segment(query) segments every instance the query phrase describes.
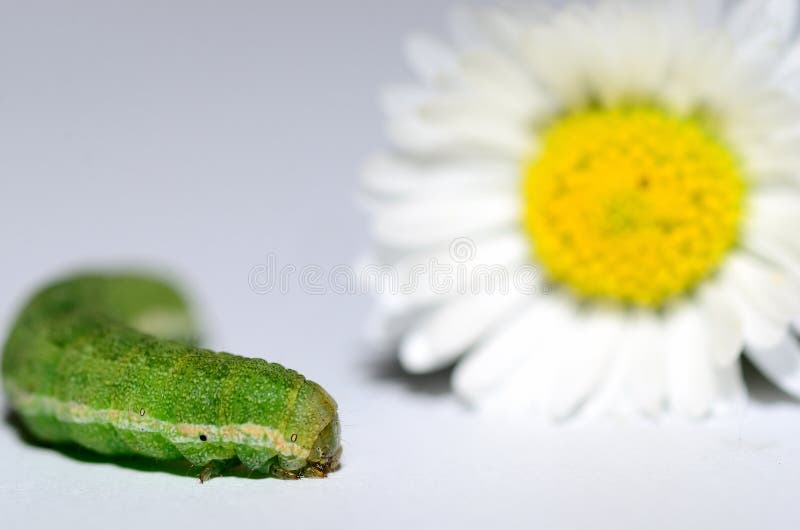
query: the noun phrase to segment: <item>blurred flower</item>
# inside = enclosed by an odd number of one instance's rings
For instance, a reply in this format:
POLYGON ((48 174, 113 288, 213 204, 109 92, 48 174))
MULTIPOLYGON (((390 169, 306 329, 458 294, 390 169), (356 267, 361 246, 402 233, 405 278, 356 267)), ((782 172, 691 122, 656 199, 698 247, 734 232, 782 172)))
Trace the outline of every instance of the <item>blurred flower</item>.
POLYGON ((421 83, 390 89, 383 98, 393 149, 371 160, 365 168, 363 198, 373 217, 373 261, 406 271, 435 257, 455 261, 448 248, 458 238, 474 241, 477 264, 500 264, 509 269, 526 263, 538 267, 551 289, 537 293, 461 291, 436 295, 429 289, 382 291, 374 329, 385 345, 397 345, 402 365, 410 372, 429 372, 458 362, 452 381, 457 394, 476 407, 542 412, 559 419, 589 404, 600 409, 620 405, 655 415, 665 408, 700 417, 744 398, 739 354, 744 352, 777 386, 800 396, 800 349, 791 329, 792 318, 800 315, 800 41, 798 37, 798 4, 795 0, 598 2, 516 11, 494 9, 455 12, 452 22, 453 45, 418 35, 407 43, 410 62, 421 83))

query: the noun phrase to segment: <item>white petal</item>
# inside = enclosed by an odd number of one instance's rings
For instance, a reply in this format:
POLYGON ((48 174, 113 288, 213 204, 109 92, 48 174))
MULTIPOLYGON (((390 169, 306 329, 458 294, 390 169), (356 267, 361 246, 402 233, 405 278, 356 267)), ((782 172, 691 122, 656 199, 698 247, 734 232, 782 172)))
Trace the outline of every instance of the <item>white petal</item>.
POLYGON ((724 272, 726 285, 730 286, 729 293, 736 298, 738 309, 744 323, 745 339, 747 346, 771 347, 781 340, 792 318, 800 312, 800 283, 788 274, 761 262, 749 255, 738 253, 729 258, 724 272))
POLYGON ((424 114, 420 113, 399 117, 389 122, 387 131, 394 144, 402 150, 419 155, 429 156, 436 154, 449 153, 468 154, 472 153, 502 155, 518 161, 524 156, 534 139, 524 125, 495 114, 473 112, 467 113, 454 113, 448 116, 439 117, 429 112, 424 114))
POLYGON ((464 57, 462 65, 462 75, 471 88, 475 90, 494 106, 512 115, 516 116, 525 123, 531 123, 535 120, 540 120, 544 114, 552 108, 552 104, 547 98, 542 90, 535 85, 532 78, 522 71, 518 65, 494 53, 485 52, 473 52, 464 57))
POLYGON ((576 45, 568 35, 557 28, 543 26, 533 31, 525 32, 521 45, 526 59, 543 85, 553 94, 558 96, 561 101, 580 103, 586 96, 586 90, 581 84, 580 78, 584 68, 583 59, 579 54, 580 46, 576 45), (564 64, 569 64, 571 68, 564 68, 564 64))
MULTIPOLYGON (((505 397, 505 402, 500 405, 513 407, 526 402, 534 392, 541 391, 542 387, 534 388, 534 380, 520 381, 528 372, 523 373, 523 367, 529 366, 533 358, 544 360, 543 365, 551 358, 556 345, 552 341, 554 329, 564 330, 558 326, 563 320, 565 312, 564 304, 553 300, 536 300, 516 318, 490 336, 459 363, 453 375, 453 385, 457 394, 470 403, 478 405, 492 395, 498 393, 505 397), (523 383, 522 388, 514 380, 523 383)), ((545 379, 551 374, 542 369, 538 374, 545 379)))
POLYGON ((800 399, 800 348, 797 337, 787 334, 783 341, 769 348, 748 347, 747 352, 748 357, 759 370, 775 384, 786 392, 800 399))
POLYGON ((709 413, 716 394, 715 380, 711 358, 705 347, 708 342, 703 318, 697 307, 686 303, 685 307, 679 308, 671 318, 666 354, 667 376, 667 388, 670 408, 690 417, 701 417, 709 413))
POLYGON ((586 314, 576 315, 563 326, 564 337, 556 350, 547 352, 558 359, 551 396, 547 406, 550 416, 559 419, 571 415, 589 396, 607 374, 611 359, 612 345, 619 335, 623 324, 621 316, 605 308, 599 308, 586 314))
POLYGON ((705 287, 700 295, 700 306, 701 316, 705 321, 707 341, 705 347, 716 364, 723 367, 729 366, 735 363, 741 353, 744 346, 744 329, 741 317, 735 308, 733 298, 729 296, 723 287, 711 284, 705 287))
MULTIPOLYGON (((796 194, 800 164, 800 155, 795 148, 800 139, 800 129, 786 127, 779 118, 770 116, 767 112, 765 116, 739 116, 732 120, 726 134, 743 159, 744 169, 753 179, 756 184, 765 184, 773 186, 780 184, 787 185, 789 196, 796 194)), ((781 113, 785 117, 793 118, 798 115, 798 109, 775 102, 775 114, 781 113)), ((755 106, 766 107, 768 103, 762 97, 762 101, 741 101, 741 108, 748 109, 755 106)), ((743 111, 752 114, 749 110, 743 111)))
POLYGON ((463 190, 469 193, 498 191, 518 193, 520 168, 512 161, 497 159, 476 158, 451 161, 423 162, 401 156, 383 155, 370 158, 362 171, 364 188, 369 192, 375 194, 397 196, 424 195, 451 196, 454 190, 463 190))
POLYGON ((772 79, 772 81, 776 86, 784 88, 787 92, 791 93, 795 91, 800 81, 800 40, 795 39, 776 69, 772 79))
POLYGON ((506 293, 514 290, 535 295, 537 284, 543 279, 535 274, 539 271, 529 263, 530 249, 527 241, 522 234, 513 231, 490 238, 470 240, 466 239, 455 240, 447 247, 431 251, 411 254, 396 262, 387 270, 383 267, 374 268, 368 272, 375 277, 379 283, 371 290, 378 293, 380 305, 394 312, 404 312, 448 301, 457 295, 487 293, 506 293), (530 275, 523 277, 519 276, 524 272, 530 275), (524 266, 523 272, 518 272, 524 266))
POLYGON ((800 278, 800 243, 796 239, 790 244, 784 244, 779 240, 780 236, 776 235, 769 236, 761 233, 761 237, 754 238, 745 242, 746 248, 761 258, 780 267, 797 278, 800 278))
POLYGON ((548 406, 554 395, 556 376, 560 360, 557 354, 560 341, 564 336, 569 312, 555 311, 552 315, 549 325, 536 328, 536 344, 520 364, 505 375, 505 377, 492 391, 481 397, 477 404, 480 410, 513 418, 528 417, 532 414, 549 414, 548 406))
POLYGON ((665 361, 666 335, 661 321, 650 314, 642 314, 628 321, 620 343, 619 352, 623 366, 623 383, 626 391, 640 411, 652 415, 658 414, 664 406, 666 394, 666 366, 665 361))
POLYGON ((737 292, 734 297, 736 307, 744 324, 745 347, 769 347, 781 341, 785 334, 786 327, 780 321, 770 317, 752 306, 746 298, 737 292))
POLYGON ((800 240, 796 236, 797 227, 800 227, 800 195, 785 188, 773 191, 756 193, 750 206, 749 219, 743 239, 743 246, 763 258, 782 267, 796 276, 800 273, 800 240))
POLYGON ((714 374, 716 382, 717 392, 717 398, 713 406, 713 412, 719 414, 727 414, 742 410, 746 407, 748 395, 742 372, 742 363, 738 360, 724 367, 718 365, 714 367, 714 374))
MULTIPOLYGON (((777 234, 785 233, 793 235, 796 227, 800 226, 800 194, 795 187, 775 187, 756 189, 749 200, 748 224, 757 228, 764 227, 777 234)), ((757 237, 757 235, 746 234, 750 237, 757 237)))
POLYGON ((525 301, 527 297, 517 292, 511 292, 505 295, 491 295, 461 296, 437 309, 406 336, 401 344, 399 354, 401 363, 406 370, 413 373, 424 373, 442 368, 450 364, 481 337, 501 318, 506 316, 508 312, 525 301))
POLYGON ((668 13, 657 4, 650 4, 649 9, 619 2, 606 2, 593 9, 572 8, 564 10, 547 24, 541 24, 525 34, 520 46, 541 83, 569 107, 589 102, 598 97, 604 104, 616 104, 635 94, 663 94, 666 75, 675 65, 675 52, 674 25, 686 30, 687 24, 683 18, 678 20, 664 19, 668 13))
POLYGON ((741 49, 741 54, 748 59, 764 58, 772 59, 785 47, 793 35, 797 21, 798 8, 796 0, 741 0, 733 9, 728 23, 728 27, 741 49))
POLYGON ((383 244, 398 246, 417 246, 449 242, 456 238, 466 237, 512 226, 518 221, 521 207, 519 197, 513 194, 496 194, 492 196, 483 196, 454 198, 447 201, 434 199, 406 201, 386 208, 377 213, 373 228, 373 236, 383 244))

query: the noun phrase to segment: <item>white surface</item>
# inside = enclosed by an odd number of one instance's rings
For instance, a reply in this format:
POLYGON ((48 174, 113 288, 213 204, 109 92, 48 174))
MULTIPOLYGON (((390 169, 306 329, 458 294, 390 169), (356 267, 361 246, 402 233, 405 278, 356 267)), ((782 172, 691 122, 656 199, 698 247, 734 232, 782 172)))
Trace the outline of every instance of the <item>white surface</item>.
POLYGON ((2 3, 0 12, 0 324, 6 329, 24 295, 49 276, 79 265, 129 262, 162 264, 186 279, 208 321, 210 347, 266 357, 293 367, 326 386, 340 403, 345 451, 343 469, 326 480, 290 482, 224 477, 200 486, 194 478, 158 471, 131 469, 102 460, 87 462, 22 442, 12 426, 0 424, 0 524, 1 528, 153 528, 157 526, 299 528, 320 524, 330 528, 386 527, 667 528, 797 528, 800 521, 800 407, 764 391, 749 410, 713 424, 626 422, 521 425, 473 416, 445 393, 442 378, 405 379, 360 345, 359 336, 370 307, 364 297, 305 294, 295 285, 288 294, 257 295, 248 287, 248 272, 274 252, 282 264, 331 266, 352 261, 365 244, 365 224, 352 203, 357 171, 363 157, 383 141, 375 94, 383 83, 407 78, 400 49, 403 35, 417 29, 441 30, 446 3, 421 0, 398 2, 302 0, 290 2, 44 3, 2 3))

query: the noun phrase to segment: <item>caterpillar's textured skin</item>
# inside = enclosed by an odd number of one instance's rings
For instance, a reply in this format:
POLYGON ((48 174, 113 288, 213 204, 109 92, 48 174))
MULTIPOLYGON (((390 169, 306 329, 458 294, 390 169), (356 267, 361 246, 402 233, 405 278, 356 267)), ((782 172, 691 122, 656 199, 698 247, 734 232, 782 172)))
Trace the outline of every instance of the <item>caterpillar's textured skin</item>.
POLYGON ((337 404, 319 385, 278 364, 198 348, 186 343, 192 333, 188 310, 182 298, 169 285, 147 277, 132 275, 83 275, 58 282, 37 293, 20 314, 5 345, 2 361, 3 384, 10 404, 30 432, 42 440, 55 443, 72 442, 106 455, 137 455, 164 460, 185 459, 195 465, 206 466, 200 479, 208 478, 239 461, 248 468, 281 477, 322 476, 337 468, 340 454, 337 404))

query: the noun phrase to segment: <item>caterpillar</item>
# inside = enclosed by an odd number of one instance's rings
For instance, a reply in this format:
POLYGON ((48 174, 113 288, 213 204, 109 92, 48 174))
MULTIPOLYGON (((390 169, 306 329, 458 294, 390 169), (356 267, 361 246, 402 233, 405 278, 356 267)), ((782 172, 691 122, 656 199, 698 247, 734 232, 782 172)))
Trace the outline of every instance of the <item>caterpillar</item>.
POLYGON ((240 463, 251 470, 280 478, 323 477, 338 468, 341 454, 339 421, 336 402, 321 386, 276 363, 202 349, 193 345, 193 332, 188 304, 170 284, 144 274, 98 274, 75 275, 47 286, 33 296, 13 323, 2 354, 2 381, 10 406, 30 435, 51 444, 72 443, 105 455, 135 455, 160 460, 184 460, 201 468, 201 483, 240 463))

